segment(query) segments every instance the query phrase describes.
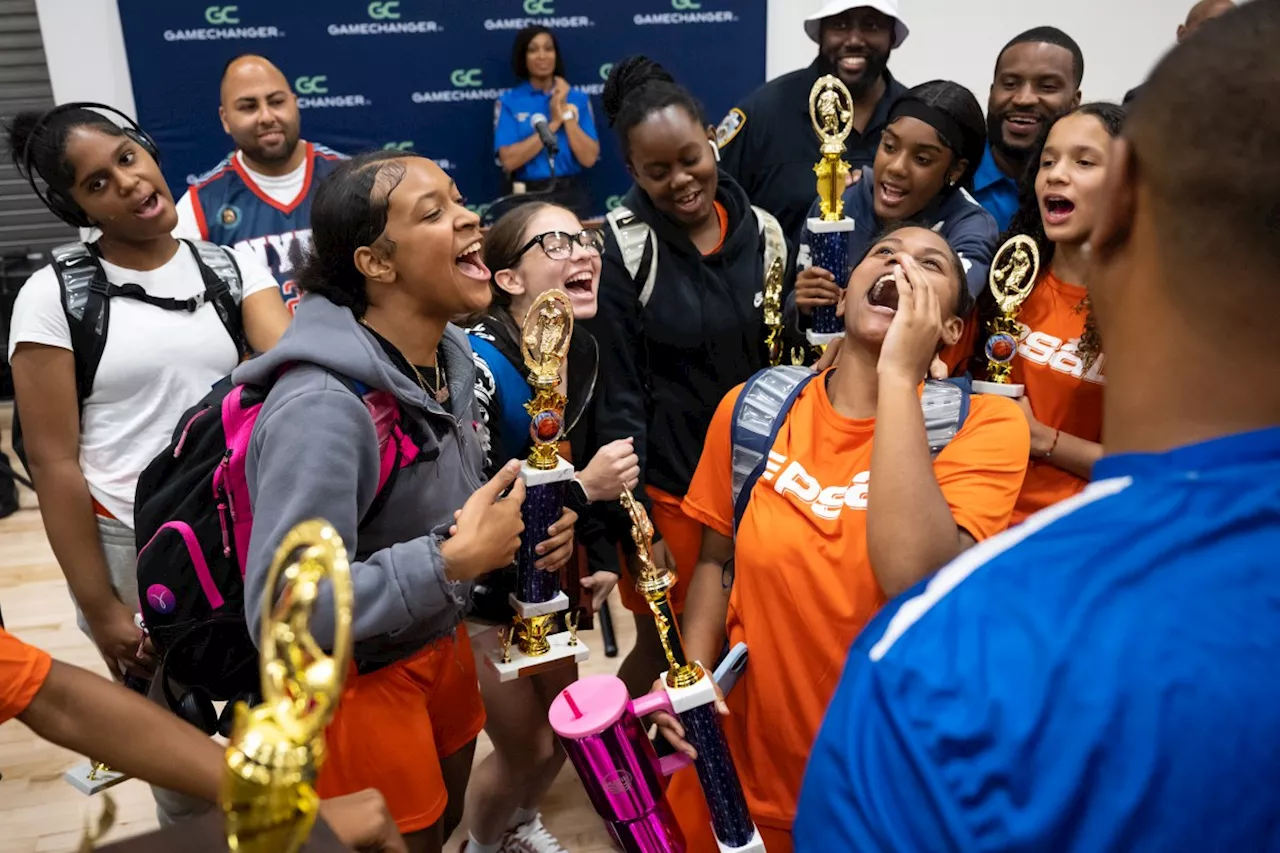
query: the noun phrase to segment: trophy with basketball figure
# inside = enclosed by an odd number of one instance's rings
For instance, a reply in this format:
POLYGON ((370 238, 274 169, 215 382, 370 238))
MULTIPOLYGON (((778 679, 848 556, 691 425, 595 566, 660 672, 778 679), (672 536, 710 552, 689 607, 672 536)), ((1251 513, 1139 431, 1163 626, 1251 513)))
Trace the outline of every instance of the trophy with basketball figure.
POLYGON ((535 299, 521 326, 521 348, 534 395, 525 407, 531 418, 530 432, 533 444, 519 474, 527 487, 522 510, 525 529, 517 556, 515 591, 508 598, 515 612, 514 625, 500 629, 501 649, 488 649, 485 655, 503 683, 566 663, 586 661, 590 651, 577 637, 577 612, 570 612, 570 600, 561 587, 560 573, 541 570, 535 566, 540 557, 536 549, 548 536, 547 531, 563 514, 568 488, 576 469, 558 453, 564 435, 566 398, 560 391, 560 369, 568 354, 573 328, 572 304, 565 293, 553 288, 535 299), (557 631, 563 621, 565 630, 557 631))
POLYGON ((1017 398, 1024 396, 1025 386, 1011 382, 1013 360, 1017 352, 1021 331, 1017 318, 1018 310, 1030 294, 1038 279, 1040 264, 1039 249, 1034 240, 1026 235, 1016 235, 1007 241, 994 256, 989 277, 989 287, 999 311, 988 323, 986 330, 988 336, 984 348, 987 359, 987 380, 976 380, 972 383, 974 392, 1017 398))
MULTIPOLYGON (((809 100, 811 121, 820 140, 822 159, 814 166, 821 215, 808 219, 810 265, 829 271, 842 291, 847 285, 850 273, 849 246, 856 222, 844 215, 843 195, 850 175, 850 166, 842 159, 846 149, 845 144, 854 127, 854 108, 851 94, 843 82, 833 75, 826 75, 818 80, 811 91, 809 100)), ((812 346, 825 346, 844 335, 844 324, 835 306, 815 306, 806 338, 812 346)))

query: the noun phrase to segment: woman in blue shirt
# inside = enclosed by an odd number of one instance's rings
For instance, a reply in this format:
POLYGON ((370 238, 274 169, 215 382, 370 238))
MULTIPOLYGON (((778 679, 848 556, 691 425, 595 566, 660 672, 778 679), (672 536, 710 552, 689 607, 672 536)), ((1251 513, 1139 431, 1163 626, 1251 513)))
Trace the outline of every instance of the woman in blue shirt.
POLYGON ((554 160, 554 190, 542 199, 570 208, 582 218, 591 214, 591 197, 579 179, 580 172, 592 167, 598 160, 600 149, 588 94, 571 88, 564 77, 563 61, 554 34, 543 26, 529 26, 517 33, 512 54, 512 67, 516 76, 526 82, 511 89, 500 98, 495 111, 495 152, 501 166, 514 182, 524 183, 527 192, 545 192, 552 189, 552 156, 554 160), (541 116, 558 142, 558 152, 554 154, 546 150, 533 124, 541 116))

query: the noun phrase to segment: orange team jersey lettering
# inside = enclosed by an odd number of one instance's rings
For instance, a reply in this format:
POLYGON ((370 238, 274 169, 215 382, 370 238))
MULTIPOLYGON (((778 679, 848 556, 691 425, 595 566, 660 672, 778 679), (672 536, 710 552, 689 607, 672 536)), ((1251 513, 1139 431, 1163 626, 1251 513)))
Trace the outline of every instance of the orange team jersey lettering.
POLYGON ((0 724, 23 713, 43 685, 50 671, 52 664, 51 657, 45 652, 23 642, 0 627, 0 724))
MULTIPOLYGON (((829 373, 812 381, 797 399, 772 448, 766 470, 756 484, 738 532, 734 581, 727 618, 729 643, 747 642, 752 659, 741 682, 728 698, 731 715, 725 719, 726 733, 754 819, 762 826, 788 833, 794 814, 805 763, 853 639, 887 600, 870 565, 866 536, 875 419, 855 420, 840 416, 832 406, 825 386, 829 373)), ((934 459, 934 473, 959 527, 982 541, 1007 527, 1027 464, 1030 440, 1025 420, 1011 400, 976 396, 960 434, 934 459)), ((741 385, 722 400, 709 427, 704 450, 684 502, 685 513, 726 536, 732 535, 734 512, 731 490, 731 419, 741 385)), ((705 807, 695 778, 686 774, 672 784, 672 800, 693 852, 717 849, 705 822, 705 807)))
MULTIPOLYGON (((1048 271, 1019 309, 1018 320, 1021 330, 1019 346, 1012 367, 1012 382, 1026 385, 1025 394, 1037 419, 1046 425, 1087 441, 1099 442, 1101 438, 1102 404, 1105 381, 1105 355, 1101 353, 1087 371, 1077 346, 1085 328, 1086 314, 1084 304, 1088 292, 1084 287, 1064 282, 1048 271)), ((1014 523, 1019 523, 1031 514, 1074 495, 1087 486, 1087 481, 1054 465, 1048 460, 1035 459, 1031 461, 1014 516, 1014 523)))

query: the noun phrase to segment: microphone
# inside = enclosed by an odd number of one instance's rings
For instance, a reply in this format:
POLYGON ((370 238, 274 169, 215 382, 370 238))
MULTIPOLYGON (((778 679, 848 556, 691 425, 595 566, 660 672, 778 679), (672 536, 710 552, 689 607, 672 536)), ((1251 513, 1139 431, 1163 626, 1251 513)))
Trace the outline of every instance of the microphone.
POLYGON ((534 113, 531 118, 532 124, 546 150, 554 156, 558 154, 559 146, 557 138, 550 130, 546 117, 540 113, 534 113))

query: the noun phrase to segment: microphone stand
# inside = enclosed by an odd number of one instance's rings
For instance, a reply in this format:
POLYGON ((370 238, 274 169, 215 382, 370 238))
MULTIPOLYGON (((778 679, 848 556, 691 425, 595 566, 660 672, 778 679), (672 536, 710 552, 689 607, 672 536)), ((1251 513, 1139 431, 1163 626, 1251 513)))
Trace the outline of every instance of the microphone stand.
POLYGON ((544 144, 543 149, 548 159, 550 174, 549 184, 545 189, 520 193, 508 193, 494 200, 482 218, 482 227, 491 227, 502 214, 507 212, 508 206, 517 206, 510 203, 537 199, 541 197, 551 197, 557 189, 558 178, 556 172, 556 160, 558 153, 558 147, 552 148, 544 144))

